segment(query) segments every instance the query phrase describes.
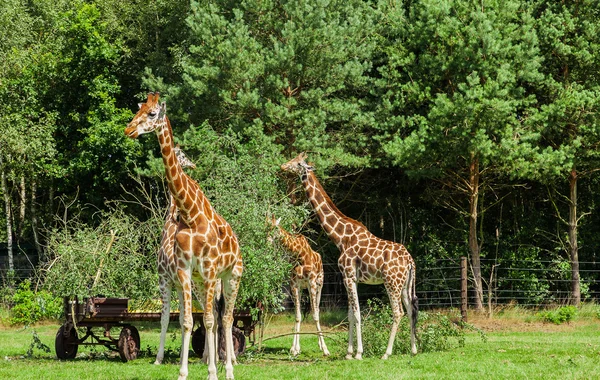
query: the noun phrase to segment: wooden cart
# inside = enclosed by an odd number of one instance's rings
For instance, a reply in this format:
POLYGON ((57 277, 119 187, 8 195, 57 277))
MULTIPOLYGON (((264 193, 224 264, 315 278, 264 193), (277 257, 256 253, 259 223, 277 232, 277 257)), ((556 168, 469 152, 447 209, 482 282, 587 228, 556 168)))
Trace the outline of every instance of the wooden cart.
MULTIPOLYGON (((75 358, 79 345, 102 345, 113 351, 118 351, 121 358, 124 362, 137 358, 140 348, 140 336, 133 323, 143 321, 160 321, 161 313, 151 312, 129 311, 129 298, 119 298, 91 297, 81 301, 77 298, 64 297, 64 309, 65 321, 56 334, 55 345, 57 357, 62 360, 75 358), (121 329, 118 339, 111 336, 111 330, 114 326, 121 329), (82 338, 78 336, 77 328, 86 328, 86 333, 82 338), (103 329, 102 336, 97 335, 95 329, 103 329)), ((247 336, 252 344, 256 338, 254 330, 256 323, 248 311, 236 311, 234 315, 234 324, 233 331, 234 351, 237 357, 245 351, 247 336)), ((193 312, 193 317, 196 327, 191 338, 192 350, 201 357, 204 349, 205 333, 202 312, 193 312)), ((224 359, 224 340, 219 332, 220 337, 219 356, 224 359)), ((179 313, 171 312, 169 321, 179 321, 179 313)))

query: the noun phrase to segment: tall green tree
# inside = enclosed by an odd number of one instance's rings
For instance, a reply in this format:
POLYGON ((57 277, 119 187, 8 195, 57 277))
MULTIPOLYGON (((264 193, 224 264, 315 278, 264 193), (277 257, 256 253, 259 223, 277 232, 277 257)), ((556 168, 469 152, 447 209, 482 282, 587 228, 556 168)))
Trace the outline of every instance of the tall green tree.
POLYGON ((572 303, 579 305, 581 298, 579 263, 578 227, 580 219, 586 214, 578 212, 578 180, 600 170, 600 119, 598 115, 600 104, 600 26, 597 21, 600 15, 597 1, 556 2, 540 1, 535 3, 536 27, 544 62, 541 69, 545 76, 545 80, 536 87, 537 95, 541 102, 539 112, 529 121, 533 128, 541 133, 540 151, 530 176, 544 182, 557 191, 568 206, 568 217, 562 217, 560 207, 556 207, 557 217, 566 226, 568 234, 567 250, 571 266, 571 281, 572 303), (562 195, 560 189, 567 182, 568 194, 562 195))
POLYGON ((47 3, 41 2, 29 5, 21 1, 7 1, 0 10, 0 41, 0 53, 3 58, 0 68, 0 121, 3 131, 0 137, 0 168, 2 179, 1 184, 5 208, 9 263, 9 270, 13 269, 13 248, 14 232, 18 233, 17 238, 23 238, 26 215, 28 215, 33 236, 39 250, 41 250, 37 229, 37 189, 41 182, 54 178, 60 171, 56 164, 56 153, 54 137, 56 126, 56 114, 45 106, 44 100, 51 87, 52 71, 57 62, 57 47, 52 33, 45 30, 44 10, 47 3), (29 204, 30 212, 26 213, 27 204, 29 204))
POLYGON ((239 3, 227 1, 192 2, 192 12, 187 21, 190 29, 190 46, 182 61, 183 83, 164 83, 159 73, 147 80, 148 87, 166 90, 174 99, 172 110, 177 110, 179 119, 198 125, 207 120, 217 132, 230 130, 248 139, 266 139, 279 146, 287 155, 300 150, 309 150, 319 153, 327 166, 336 163, 354 165, 368 161, 364 150, 370 141, 368 132, 371 120, 363 98, 368 94, 370 58, 375 45, 374 32, 374 10, 369 4, 361 1, 258 1, 252 0, 239 3))
POLYGON ((527 91, 527 87, 541 81, 539 49, 532 16, 526 4, 521 1, 453 1, 445 2, 424 0, 410 3, 407 9, 392 5, 387 13, 388 19, 382 32, 390 42, 384 49, 384 64, 378 69, 381 76, 377 83, 381 98, 381 105, 378 110, 380 132, 378 137, 389 160, 414 175, 435 179, 441 184, 448 206, 468 219, 467 243, 476 293, 476 307, 481 311, 483 304, 483 287, 480 261, 483 241, 479 235, 480 199, 482 192, 490 186, 514 140, 527 132, 522 124, 535 100, 527 91))

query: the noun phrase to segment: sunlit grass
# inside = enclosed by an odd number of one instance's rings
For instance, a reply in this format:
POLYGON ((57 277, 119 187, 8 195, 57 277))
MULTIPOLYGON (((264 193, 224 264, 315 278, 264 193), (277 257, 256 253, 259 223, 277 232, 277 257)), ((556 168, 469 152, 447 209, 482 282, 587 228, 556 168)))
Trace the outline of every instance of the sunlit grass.
MULTIPOLYGON (((483 341, 477 333, 467 332, 465 347, 457 347, 444 352, 421 353, 413 357, 409 355, 393 355, 386 362, 374 357, 366 357, 363 361, 344 360, 348 334, 340 324, 346 316, 345 312, 322 317, 327 335, 326 341, 332 355, 324 358, 319 350, 316 336, 309 334, 301 336, 302 352, 296 357, 290 356, 294 316, 287 314, 271 317, 265 331, 263 349, 259 351, 256 346, 248 348, 247 353, 239 359, 234 373, 237 379, 401 379, 408 378, 431 379, 462 379, 471 378, 494 379, 583 379, 600 378, 600 330, 594 305, 580 309, 575 323, 558 326, 527 321, 536 311, 522 312, 507 310, 490 320, 483 316, 470 315, 471 322, 487 330, 487 341, 483 341)), ((62 378, 97 379, 171 379, 177 376, 180 332, 175 322, 170 329, 167 341, 168 356, 164 365, 158 366, 152 365, 158 344, 159 327, 155 324, 137 324, 141 338, 142 354, 139 359, 123 364, 117 355, 102 347, 81 347, 75 360, 62 362, 55 359, 54 340, 59 324, 34 326, 41 341, 51 349, 49 353, 34 347, 32 358, 25 357, 32 340, 32 328, 5 328, 0 331, 0 378, 28 379, 32 378, 51 379, 62 378)), ((196 357, 190 357, 190 378, 205 378, 206 366, 196 357)), ((312 319, 308 317, 302 326, 302 331, 311 332, 315 331, 312 319)), ((224 378, 224 369, 219 365, 219 376, 224 378)), ((112 333, 118 336, 118 328, 112 333)))

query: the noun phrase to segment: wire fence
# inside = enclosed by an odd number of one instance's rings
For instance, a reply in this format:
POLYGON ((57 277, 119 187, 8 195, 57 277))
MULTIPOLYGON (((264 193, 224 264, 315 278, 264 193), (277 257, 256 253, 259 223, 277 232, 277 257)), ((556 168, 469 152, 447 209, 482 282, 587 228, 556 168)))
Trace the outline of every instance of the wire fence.
MULTIPOLYGON (((532 307, 566 304, 571 296, 571 267, 568 261, 553 260, 543 261, 512 261, 504 263, 492 260, 482 260, 481 264, 485 305, 496 305, 517 304, 521 306, 532 307)), ((416 287, 420 309, 461 308, 461 259, 440 259, 434 262, 417 263, 416 287)), ((324 263, 325 278, 321 300, 321 309, 346 309, 348 305, 347 296, 342 277, 336 263, 324 263)), ((579 262, 580 285, 582 301, 591 301, 600 302, 600 262, 579 262)), ((12 277, 16 282, 34 275, 37 262, 37 255, 29 255, 26 260, 17 260, 12 277)), ((370 285, 358 284, 359 298, 362 304, 371 298, 386 298, 387 294, 383 285, 370 285)), ((475 295, 471 271, 468 267, 468 306, 475 306, 475 295)), ((9 277, 6 262, 0 262, 0 285, 4 285, 9 277)), ((287 297, 283 305, 287 309, 293 310, 292 297, 287 297)), ((307 300, 306 290, 303 296, 307 300)))
MULTIPOLYGON (((569 262, 561 261, 512 261, 506 265, 492 260, 481 260, 484 299, 483 303, 491 306, 514 304, 526 307, 540 307, 565 304, 571 299, 571 267, 569 262)), ((441 259, 431 263, 417 265, 416 291, 419 298, 419 309, 441 309, 454 308, 461 309, 461 272, 460 259, 441 259)), ((348 305, 346 292, 337 263, 324 263, 325 278, 321 301, 321 309, 345 309, 348 305)), ((579 262, 580 284, 582 302, 600 301, 600 262, 579 262)), ((383 285, 367 285, 359 284, 358 291, 361 304, 370 298, 386 298, 387 294, 383 285)), ((476 301, 471 269, 468 267, 468 306, 474 306, 476 301)), ((288 298, 284 306, 288 309, 293 309, 292 298, 288 298)))

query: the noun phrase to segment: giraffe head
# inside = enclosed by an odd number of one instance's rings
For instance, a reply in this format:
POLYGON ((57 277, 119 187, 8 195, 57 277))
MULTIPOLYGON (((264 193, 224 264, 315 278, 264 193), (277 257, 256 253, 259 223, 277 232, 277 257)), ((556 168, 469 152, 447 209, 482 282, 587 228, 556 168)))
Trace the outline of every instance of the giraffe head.
POLYGON ((184 154, 179 145, 178 143, 174 148, 174 152, 176 156, 178 161, 182 168, 188 168, 195 169, 196 165, 184 154))
POLYGON ((164 123, 166 116, 166 103, 159 104, 159 98, 160 94, 152 92, 148 94, 146 102, 138 104, 139 108, 138 112, 136 114, 125 130, 126 135, 131 138, 136 138, 140 135, 154 131, 161 125, 164 123))
POLYGON ((267 217, 267 224, 269 231, 268 238, 267 236, 267 241, 270 243, 274 243, 274 241, 278 239, 281 233, 279 226, 281 219, 281 218, 276 219, 272 214, 270 217, 267 217))
POLYGON ((314 170, 314 168, 305 162, 307 155, 303 152, 293 159, 281 165, 281 169, 284 171, 294 173, 300 175, 304 174, 308 171, 314 170))

